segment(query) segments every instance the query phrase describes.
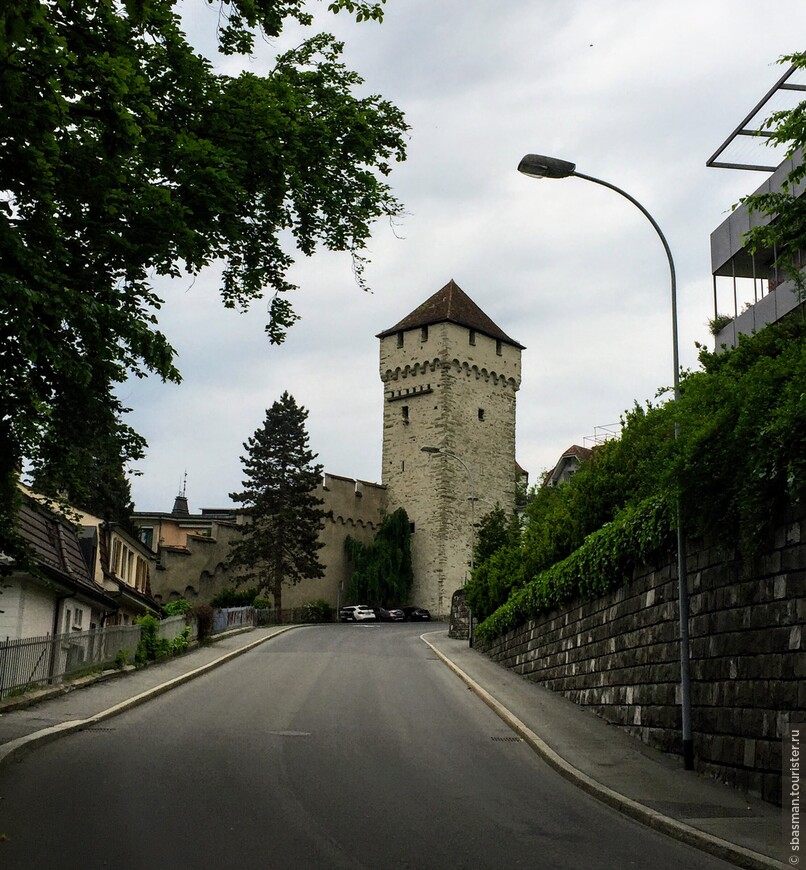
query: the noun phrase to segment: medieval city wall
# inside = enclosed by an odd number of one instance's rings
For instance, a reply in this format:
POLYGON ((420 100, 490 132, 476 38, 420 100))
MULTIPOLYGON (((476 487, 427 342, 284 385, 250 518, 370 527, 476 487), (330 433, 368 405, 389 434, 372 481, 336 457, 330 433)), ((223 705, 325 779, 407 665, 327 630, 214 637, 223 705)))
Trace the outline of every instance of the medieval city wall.
MULTIPOLYGON (((318 555, 326 571, 324 578, 307 581, 283 589, 283 608, 297 607, 307 602, 322 598, 334 607, 343 602, 343 596, 349 584, 349 569, 344 553, 344 540, 348 535, 364 542, 372 541, 380 523, 386 499, 385 489, 380 485, 326 473, 316 491, 317 496, 323 500, 322 508, 326 512, 320 536, 323 546, 318 555)), ((241 536, 233 523, 214 523, 209 536, 187 535, 179 546, 161 547, 159 555, 159 565, 152 578, 152 593, 157 600, 163 602, 182 597, 192 601, 207 602, 222 590, 233 587, 234 574, 226 568, 231 542, 241 536)))

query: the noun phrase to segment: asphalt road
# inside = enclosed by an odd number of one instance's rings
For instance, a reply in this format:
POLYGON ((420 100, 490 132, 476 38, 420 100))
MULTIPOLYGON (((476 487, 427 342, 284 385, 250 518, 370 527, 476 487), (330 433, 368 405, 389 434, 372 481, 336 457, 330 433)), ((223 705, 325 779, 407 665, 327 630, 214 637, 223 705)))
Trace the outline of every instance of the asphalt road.
POLYGON ((304 870, 308 868, 475 870, 513 868, 651 868, 655 870, 713 870, 730 866, 633 822, 584 795, 540 761, 418 638, 428 625, 350 624, 301 628, 277 637, 230 663, 95 728, 46 745, 0 772, 0 867, 63 870, 110 867, 116 870, 173 870, 217 868, 304 870))

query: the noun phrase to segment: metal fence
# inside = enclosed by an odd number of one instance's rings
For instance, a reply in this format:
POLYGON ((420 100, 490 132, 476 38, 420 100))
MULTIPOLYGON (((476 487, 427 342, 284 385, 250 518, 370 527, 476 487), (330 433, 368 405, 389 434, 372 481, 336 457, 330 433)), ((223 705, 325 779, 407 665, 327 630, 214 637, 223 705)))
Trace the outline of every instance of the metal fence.
MULTIPOLYGON (((105 627, 93 630, 12 640, 0 641, 0 700, 10 695, 21 694, 38 687, 57 684, 64 678, 110 666, 121 660, 131 663, 134 659, 141 635, 141 625, 136 624, 105 627)), ((259 624, 253 607, 243 607, 214 610, 213 635, 236 628, 259 624)), ((189 642, 198 638, 198 621, 181 615, 161 620, 157 631, 158 637, 172 640, 183 633, 186 625, 190 625, 189 642)))
POLYGON ((86 631, 0 642, 0 699, 12 694, 22 693, 36 687, 57 683, 63 678, 98 669, 114 663, 121 652, 128 661, 132 661, 140 639, 140 625, 121 625, 86 631))
POLYGON ((255 625, 255 609, 252 607, 237 607, 233 608, 218 609, 214 611, 212 634, 216 634, 236 628, 255 625))

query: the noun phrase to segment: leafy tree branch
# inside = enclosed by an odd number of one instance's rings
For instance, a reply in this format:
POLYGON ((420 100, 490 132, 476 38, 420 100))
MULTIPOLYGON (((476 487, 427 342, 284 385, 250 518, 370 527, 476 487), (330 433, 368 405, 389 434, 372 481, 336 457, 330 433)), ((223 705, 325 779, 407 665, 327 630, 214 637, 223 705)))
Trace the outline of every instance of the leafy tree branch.
MULTIPOLYGON (((0 11, 0 552, 22 553, 14 535, 16 476, 26 458, 44 479, 71 493, 80 491, 84 446, 76 441, 86 420, 95 425, 94 454, 124 463, 142 456, 144 441, 123 422, 125 411, 114 388, 131 376, 180 381, 170 340, 159 330, 157 317, 162 301, 153 287, 154 277, 197 273, 213 262, 223 262, 222 297, 225 306, 241 309, 267 293, 273 296, 266 333, 277 344, 297 318, 284 294, 294 286, 287 276, 294 258, 281 239, 289 236, 300 253, 309 257, 319 246, 352 254, 362 283, 365 246, 375 219, 402 213, 385 179, 394 163, 405 159, 405 121, 400 110, 377 95, 361 96, 362 80, 341 62, 342 44, 326 33, 315 33, 298 48, 281 54, 265 74, 222 75, 190 44, 181 27, 177 0, 127 0, 123 2, 18 0, 0 11)), ((226 54, 249 53, 257 32, 276 37, 286 21, 312 23, 303 0, 223 0, 219 5, 219 50, 226 54)), ((382 3, 335 0, 327 8, 366 20, 382 20, 382 3)))

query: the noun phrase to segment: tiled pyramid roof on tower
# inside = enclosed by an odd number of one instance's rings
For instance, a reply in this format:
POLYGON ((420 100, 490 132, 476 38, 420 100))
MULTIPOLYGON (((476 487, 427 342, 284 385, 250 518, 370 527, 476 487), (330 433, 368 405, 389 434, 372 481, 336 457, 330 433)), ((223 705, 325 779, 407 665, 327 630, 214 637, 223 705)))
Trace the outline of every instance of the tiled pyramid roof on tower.
POLYGON ((520 349, 525 347, 505 334, 452 279, 447 284, 394 326, 378 334, 379 339, 395 333, 447 321, 469 328, 520 349))

